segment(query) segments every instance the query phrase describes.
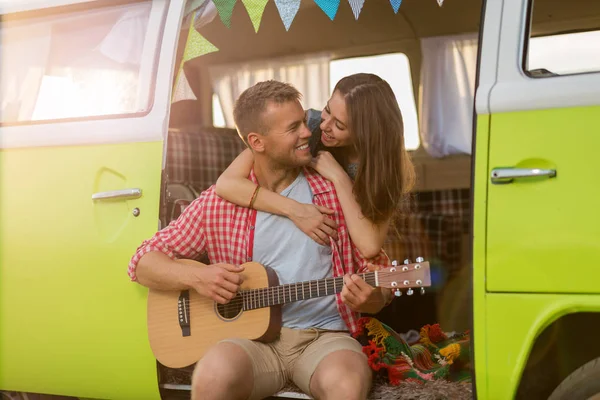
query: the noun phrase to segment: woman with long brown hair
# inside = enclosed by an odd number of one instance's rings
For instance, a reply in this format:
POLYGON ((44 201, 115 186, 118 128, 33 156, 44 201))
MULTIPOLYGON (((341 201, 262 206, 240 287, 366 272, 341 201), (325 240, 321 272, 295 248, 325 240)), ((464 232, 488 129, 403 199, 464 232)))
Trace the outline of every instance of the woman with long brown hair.
MULTIPOLYGON (((314 158, 310 166, 334 184, 348 226, 349 236, 366 259, 376 256, 382 247, 390 225, 401 209, 414 182, 414 169, 405 149, 403 119, 393 91, 387 82, 374 74, 359 73, 342 78, 337 84, 319 119, 314 117, 314 110, 307 111, 307 122, 313 133, 310 145, 314 158)), ((328 236, 336 238, 334 222, 326 216, 334 211, 311 204, 302 204, 273 192, 261 190, 253 200, 253 209, 290 218, 296 226, 320 244, 325 245, 329 243, 328 236)), ((219 196, 238 205, 247 207, 257 187, 248 178, 253 162, 253 156, 250 150, 244 150, 232 163, 217 181, 216 192, 219 196)))

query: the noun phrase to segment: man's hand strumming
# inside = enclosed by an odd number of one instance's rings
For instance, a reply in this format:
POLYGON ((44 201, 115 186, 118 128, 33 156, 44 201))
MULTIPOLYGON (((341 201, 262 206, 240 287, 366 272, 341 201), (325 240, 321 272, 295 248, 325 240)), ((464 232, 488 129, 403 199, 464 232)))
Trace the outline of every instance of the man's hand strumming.
POLYGON ((201 295, 212 299, 220 304, 225 304, 235 297, 243 280, 241 273, 244 269, 243 267, 230 264, 213 264, 198 268, 190 268, 189 286, 197 291, 201 295))

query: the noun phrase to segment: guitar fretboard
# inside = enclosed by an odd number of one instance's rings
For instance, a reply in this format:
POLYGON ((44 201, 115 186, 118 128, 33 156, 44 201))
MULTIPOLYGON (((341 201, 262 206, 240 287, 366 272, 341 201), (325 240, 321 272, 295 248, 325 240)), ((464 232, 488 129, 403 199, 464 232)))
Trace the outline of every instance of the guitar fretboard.
MULTIPOLYGON (((272 287, 246 290, 240 292, 243 300, 243 310, 250 310, 284 304, 304 300, 336 294, 341 292, 344 286, 343 277, 337 277, 318 280, 301 282, 293 284, 286 284, 272 287)), ((376 286, 376 275, 374 271, 369 273, 357 274, 371 286, 376 286)))

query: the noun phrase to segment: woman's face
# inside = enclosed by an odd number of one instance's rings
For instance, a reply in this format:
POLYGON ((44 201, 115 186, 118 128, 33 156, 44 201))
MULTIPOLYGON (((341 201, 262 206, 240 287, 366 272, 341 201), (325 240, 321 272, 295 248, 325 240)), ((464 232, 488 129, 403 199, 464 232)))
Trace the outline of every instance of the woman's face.
POLYGON ((344 97, 337 91, 335 91, 323 110, 321 116, 322 120, 320 127, 322 132, 321 141, 325 147, 344 147, 352 144, 353 136, 349 130, 347 124, 348 122, 346 106, 344 97))

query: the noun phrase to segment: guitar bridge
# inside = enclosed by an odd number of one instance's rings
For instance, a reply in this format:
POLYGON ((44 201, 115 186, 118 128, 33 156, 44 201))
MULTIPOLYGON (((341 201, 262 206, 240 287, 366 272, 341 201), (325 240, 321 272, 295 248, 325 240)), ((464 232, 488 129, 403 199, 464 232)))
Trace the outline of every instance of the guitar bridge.
POLYGON ((190 291, 187 290, 180 292, 180 295, 178 299, 178 318, 180 327, 182 332, 182 336, 186 337, 191 335, 190 328, 190 323, 189 300, 189 292, 190 291))

